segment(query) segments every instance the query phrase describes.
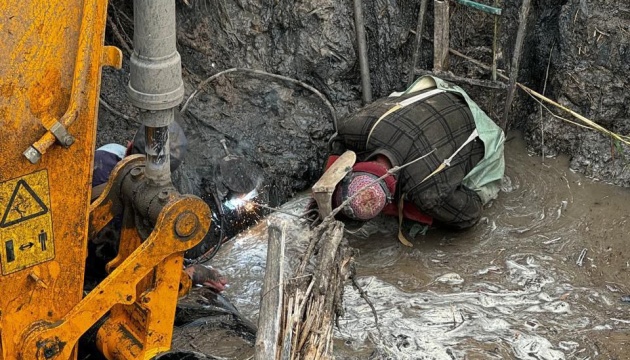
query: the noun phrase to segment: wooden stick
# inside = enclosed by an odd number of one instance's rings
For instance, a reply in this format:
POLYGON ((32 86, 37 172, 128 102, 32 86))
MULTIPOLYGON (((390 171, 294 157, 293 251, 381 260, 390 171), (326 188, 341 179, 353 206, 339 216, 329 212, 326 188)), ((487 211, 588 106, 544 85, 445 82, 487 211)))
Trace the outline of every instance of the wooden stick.
MULTIPOLYGON (((493 47, 492 52, 493 50, 492 73, 492 80, 496 82, 497 80, 497 72, 498 50, 497 52, 498 44, 498 23, 499 15, 494 15, 493 17, 494 22, 493 47)), ((497 9, 499 5, 499 0, 494 0, 494 5, 497 9)))
POLYGON ((415 79, 415 69, 421 52, 422 38, 422 34, 424 26, 424 22, 428 0, 422 0, 419 11, 416 32, 415 31, 416 41, 414 51, 412 56, 412 60, 409 72, 409 76, 407 84, 407 87, 411 86, 411 85, 415 79))
POLYGON ((449 32, 450 28, 449 15, 449 2, 444 0, 434 0, 434 58, 433 71, 444 71, 448 69, 448 59, 449 39, 450 37, 449 32))
POLYGON ((300 300, 299 295, 294 297, 289 297, 286 306, 285 304, 283 331, 280 352, 279 356, 280 360, 290 360, 291 356, 291 352, 293 343, 293 333, 292 329, 294 324, 295 318, 292 314, 293 314, 295 308, 300 300))
POLYGON ((122 47, 126 50, 129 55, 133 54, 133 50, 132 49, 120 32, 117 26, 112 19, 108 14, 107 18, 107 22, 110 27, 111 28, 114 35, 120 43, 122 47))
MULTIPOLYGON (((550 112, 552 116, 564 121, 569 122, 575 125, 598 131, 630 146, 630 137, 628 136, 620 135, 605 128, 591 120, 572 110, 563 106, 528 87, 520 83, 516 82, 516 85, 537 101, 542 101, 552 105, 557 108, 567 112, 585 124, 583 125, 558 116, 550 112)), ((449 52, 454 55, 460 57, 485 70, 491 70, 491 66, 464 54, 454 49, 449 49, 449 52)), ((507 76, 499 72, 497 76, 504 80, 510 80, 507 76)))
POLYGON ((614 139, 624 143, 627 145, 630 145, 630 137, 620 135, 609 130, 605 128, 591 120, 572 110, 567 108, 556 102, 521 84, 517 84, 520 88, 530 95, 554 106, 569 113, 584 123, 589 127, 614 138, 614 139))
POLYGON ((336 259, 336 254, 343 237, 343 225, 339 222, 335 222, 329 234, 329 239, 321 246, 319 254, 320 258, 319 267, 318 265, 319 272, 315 274, 315 286, 320 294, 326 294, 327 290, 329 290, 329 285, 332 280, 329 273, 336 259))
POLYGON ((369 104, 372 100, 370 77, 367 53, 367 48, 365 30, 362 4, 362 0, 354 0, 354 13, 355 27, 357 42, 360 71, 362 90, 362 96, 363 104, 369 104))
POLYGON ((107 102, 101 97, 99 97, 99 104, 101 105, 107 110, 114 115, 115 115, 123 119, 128 123, 126 124, 130 124, 131 122, 140 123, 139 121, 129 116, 128 116, 117 110, 107 102))
MULTIPOLYGON (((315 229, 308 233, 310 244, 318 244, 310 247, 319 249, 315 254, 306 250, 306 257, 310 260, 307 267, 303 269, 311 279, 307 281, 295 281, 305 276, 293 277, 287 281, 284 292, 284 301, 283 308, 279 310, 283 317, 281 324, 283 332, 279 338, 281 342, 278 347, 281 352, 279 356, 271 359, 290 360, 331 359, 333 346, 333 327, 341 305, 344 283, 352 274, 352 261, 354 252, 343 245, 343 223, 334 220, 324 221, 315 229)), ((259 331, 265 331, 261 326, 259 331)))
POLYGON ((281 319, 283 304, 283 290, 284 286, 283 282, 285 241, 285 228, 280 229, 277 225, 268 222, 268 248, 260 311, 259 316, 257 337, 255 343, 255 360, 271 360, 276 359, 279 353, 278 345, 281 331, 281 319))
POLYGON ((502 82, 493 81, 489 80, 483 80, 471 78, 467 78, 453 75, 449 72, 440 72, 434 71, 418 70, 415 74, 422 75, 433 75, 438 77, 444 80, 457 83, 465 83, 470 85, 483 87, 497 89, 506 89, 507 85, 502 82))
MULTIPOLYGON (((541 141, 541 161, 544 165, 545 153, 545 138, 543 110, 543 104, 540 104, 539 109, 540 119, 541 141)), ((553 50, 555 43, 550 48, 547 66, 545 74, 545 79, 542 92, 542 95, 545 95, 547 85, 548 81, 549 72, 553 50)))
POLYGON ((509 112, 513 99, 518 75, 520 59, 524 40, 530 6, 530 0, 523 0, 519 16, 519 24, 513 56, 510 71, 509 84, 505 107, 503 120, 501 126, 505 132, 507 129, 509 112))

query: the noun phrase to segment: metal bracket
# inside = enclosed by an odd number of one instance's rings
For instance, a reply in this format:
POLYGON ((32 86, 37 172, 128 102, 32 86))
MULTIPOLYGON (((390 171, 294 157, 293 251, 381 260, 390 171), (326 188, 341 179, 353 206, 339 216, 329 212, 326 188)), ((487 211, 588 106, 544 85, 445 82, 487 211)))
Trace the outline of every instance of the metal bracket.
POLYGON ((67 127, 71 125, 77 118, 78 112, 85 100, 86 86, 86 82, 88 78, 88 74, 93 63, 91 60, 93 54, 92 50, 97 46, 95 42, 96 25, 97 9, 98 2, 94 1, 85 1, 83 8, 83 17, 81 23, 78 50, 76 57, 69 106, 65 113, 59 120, 55 119, 51 122, 50 129, 47 125, 47 121, 43 121, 44 125, 48 131, 24 151, 23 154, 31 163, 35 164, 40 160, 42 155, 53 145, 56 139, 61 144, 66 147, 70 146, 74 142, 74 138, 67 131, 67 127))
POLYGON ((60 122, 56 121, 53 125, 49 130, 55 137, 59 143, 63 146, 67 148, 71 146, 75 141, 75 139, 60 122))

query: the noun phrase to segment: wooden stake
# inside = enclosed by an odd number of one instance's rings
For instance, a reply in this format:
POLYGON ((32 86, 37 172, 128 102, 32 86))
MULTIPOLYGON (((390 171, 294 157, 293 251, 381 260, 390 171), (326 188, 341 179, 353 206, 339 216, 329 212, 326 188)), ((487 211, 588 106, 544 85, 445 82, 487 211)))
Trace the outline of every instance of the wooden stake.
POLYGON ((510 69, 509 84, 503 120, 501 126, 505 132, 507 129, 509 112, 513 99, 518 75, 520 59, 524 40, 530 6, 530 0, 523 0, 519 16, 519 25, 517 33, 516 42, 512 59, 512 64, 510 69))
POLYGON ((284 272, 286 227, 268 223, 268 252, 259 317, 257 337, 255 343, 255 360, 289 360, 332 359, 333 327, 337 316, 340 312, 345 282, 353 273, 352 260, 354 252, 342 243, 344 225, 340 222, 333 219, 323 222, 315 228, 301 235, 308 236, 309 245, 303 254, 306 266, 300 266, 287 278, 284 272), (317 253, 310 252, 308 248, 318 248, 317 253))
POLYGON ((424 22, 428 0, 422 0, 421 3, 418 18, 416 32, 416 41, 411 63, 407 85, 407 87, 411 86, 411 85, 415 79, 415 69, 421 52, 422 38, 422 34, 424 26, 424 22))
MULTIPOLYGON (((494 15, 493 17, 494 23, 493 46, 493 50, 492 73, 492 81, 497 81, 497 75, 498 45, 498 23, 499 15, 494 15)), ((499 0, 495 0, 494 2, 494 6, 497 7, 499 6, 499 0)))
POLYGON ((257 337, 255 343, 255 360, 272 360, 278 358, 279 351, 278 347, 281 330, 281 317, 283 310, 283 283, 285 240, 285 228, 281 229, 276 225, 268 223, 268 248, 265 273, 259 317, 257 337))
POLYGON ((449 22, 449 2, 446 0, 434 0, 434 71, 439 72, 448 70, 449 36, 450 38, 449 31, 450 27, 449 22))
POLYGON ((354 7, 355 27, 358 50, 358 54, 360 69, 362 89, 362 99, 364 104, 369 104, 372 100, 370 77, 367 50, 365 30, 362 6, 362 0, 354 0, 354 7))

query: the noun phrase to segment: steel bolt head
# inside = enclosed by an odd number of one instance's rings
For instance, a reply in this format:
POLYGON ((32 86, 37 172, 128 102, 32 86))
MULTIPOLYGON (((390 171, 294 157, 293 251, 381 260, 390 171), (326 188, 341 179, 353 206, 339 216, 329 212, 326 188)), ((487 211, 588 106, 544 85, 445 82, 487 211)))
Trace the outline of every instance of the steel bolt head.
POLYGON ((131 175, 133 179, 137 179, 138 178, 142 175, 143 171, 141 168, 137 167, 135 168, 134 168, 130 171, 130 175, 131 175))
POLYGON ((65 345, 65 343, 60 342, 58 338, 48 338, 37 342, 38 349, 38 353, 37 358, 42 358, 49 359, 55 358, 58 354, 62 352, 65 345))
POLYGON ((177 216, 174 227, 175 232, 177 236, 184 238, 188 237, 194 234, 197 230, 199 226, 199 220, 196 214, 189 211, 185 211, 177 216))
POLYGON ((158 194, 158 198, 161 203, 165 203, 168 201, 169 197, 169 192, 165 190, 163 191, 162 191, 158 194))
POLYGON ((75 139, 72 135, 68 134, 63 137, 63 145, 65 145, 67 147, 71 146, 75 141, 75 139))
POLYGON ((28 146, 30 147, 22 153, 32 164, 34 164, 38 163, 41 158, 41 154, 32 146, 28 146))
POLYGON ((54 348, 46 347, 44 349, 44 357, 47 358, 51 358, 56 354, 56 350, 54 348))

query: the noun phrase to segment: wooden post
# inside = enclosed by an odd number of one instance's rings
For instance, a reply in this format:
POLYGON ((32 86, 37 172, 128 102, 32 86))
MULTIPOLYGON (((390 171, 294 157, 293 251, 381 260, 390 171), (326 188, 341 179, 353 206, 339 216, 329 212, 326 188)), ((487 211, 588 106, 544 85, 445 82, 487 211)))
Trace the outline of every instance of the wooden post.
POLYGON ((364 105, 370 103, 372 100, 370 77, 368 60, 365 30, 362 6, 362 0, 354 0, 354 6, 355 28, 357 41, 360 70, 362 89, 362 99, 364 105))
POLYGON ((449 24, 449 4, 448 0, 434 0, 434 69, 433 67, 434 72, 439 72, 448 70, 449 38, 450 37, 449 32, 450 25, 449 24))
POLYGON ((281 329, 281 315, 283 311, 283 297, 284 283, 283 276, 284 269, 285 231, 272 223, 268 223, 268 249, 266 262, 266 266, 259 317, 258 330, 255 345, 255 360, 273 360, 278 358, 279 352, 279 340, 281 329))
MULTIPOLYGON (((497 46, 498 38, 498 23, 499 15, 494 14, 493 17, 494 23, 493 48, 492 73, 492 81, 497 81, 497 67, 498 53, 497 49, 498 45, 497 46)), ((499 0, 494 0, 494 6, 497 7, 499 6, 499 0)))
POLYGON ((424 22, 428 0, 422 0, 419 11, 417 24, 416 31, 416 41, 411 63, 407 85, 407 87, 411 86, 411 85, 415 79, 415 72, 419 56, 420 56, 421 52, 422 38, 422 34, 424 26, 424 22))
POLYGON ((518 75, 520 58, 525 35, 525 33, 530 6, 530 0, 523 0, 519 16, 519 25, 517 33, 516 42, 512 59, 512 63, 510 69, 509 84, 505 107, 503 120, 501 126, 505 132, 506 129, 507 131, 509 110, 510 110, 514 95, 518 75))

